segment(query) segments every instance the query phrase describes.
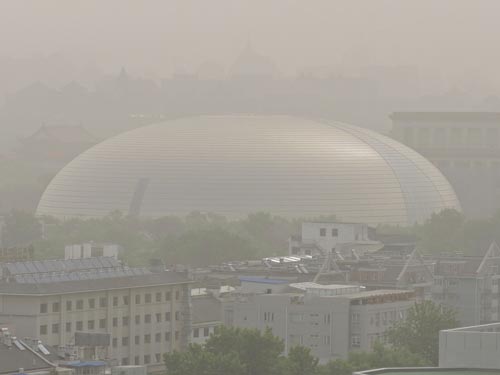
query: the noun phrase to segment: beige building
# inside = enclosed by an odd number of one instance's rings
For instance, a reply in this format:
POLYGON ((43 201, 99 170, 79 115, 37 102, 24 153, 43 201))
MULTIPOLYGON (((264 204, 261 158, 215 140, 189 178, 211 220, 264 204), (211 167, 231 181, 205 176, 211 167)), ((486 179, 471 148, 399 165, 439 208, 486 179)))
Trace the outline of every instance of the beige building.
POLYGON ((157 365, 163 367, 163 354, 186 346, 189 341, 191 322, 189 280, 185 273, 161 272, 153 273, 145 269, 127 268, 112 258, 90 258, 64 261, 39 261, 7 264, 2 270, 2 281, 0 285, 0 320, 8 324, 18 337, 37 337, 53 347, 77 347, 80 355, 92 359, 104 359, 113 365, 147 365, 153 371, 157 365), (87 337, 89 344, 75 343, 75 337, 87 337), (78 333, 87 333, 95 335, 82 335, 78 333))

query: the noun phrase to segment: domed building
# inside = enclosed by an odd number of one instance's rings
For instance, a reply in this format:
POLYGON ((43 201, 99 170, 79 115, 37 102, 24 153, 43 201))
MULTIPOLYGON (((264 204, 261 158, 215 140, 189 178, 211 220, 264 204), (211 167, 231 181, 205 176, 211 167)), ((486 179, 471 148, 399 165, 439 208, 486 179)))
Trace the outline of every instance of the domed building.
POLYGON ((423 157, 398 142, 372 131, 341 123, 325 123, 285 116, 205 116, 179 119, 136 129, 106 140, 83 153, 63 168, 46 189, 39 203, 37 214, 62 218, 79 217, 85 218, 102 217, 117 209, 125 214, 154 218, 169 215, 185 215, 193 211, 212 212, 232 218, 243 217, 252 212, 263 211, 286 217, 313 218, 326 215, 336 215, 339 221, 378 224, 410 225, 424 220, 434 213, 446 208, 460 209, 460 205, 451 186, 439 171, 423 157))

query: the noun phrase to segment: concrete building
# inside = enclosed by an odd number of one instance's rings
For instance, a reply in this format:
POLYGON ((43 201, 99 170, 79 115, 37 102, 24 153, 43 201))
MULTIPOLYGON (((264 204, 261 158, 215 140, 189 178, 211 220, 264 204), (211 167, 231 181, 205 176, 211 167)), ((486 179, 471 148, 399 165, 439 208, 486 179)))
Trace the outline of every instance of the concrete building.
POLYGON ((203 344, 215 331, 217 327, 222 326, 222 302, 211 294, 205 294, 207 295, 192 296, 192 324, 191 343, 203 344))
POLYGON ((390 116, 393 123, 392 136, 408 146, 414 149, 434 163, 448 179, 457 193, 465 214, 472 217, 488 217, 495 213, 500 207, 500 113, 482 112, 395 112, 390 116))
POLYGON ((436 302, 453 309, 457 312, 457 317, 462 325, 467 326, 496 322, 500 319, 500 309, 499 305, 500 295, 499 287, 500 273, 500 248, 493 242, 483 257, 461 257, 457 256, 438 259, 435 266, 434 281, 432 288, 432 299, 436 302))
POLYGON ((273 334, 283 339, 285 344, 285 355, 292 346, 300 345, 310 348, 313 355, 317 357, 323 362, 338 358, 346 358, 350 351, 361 350, 370 350, 375 340, 384 338, 384 332, 396 321, 405 317, 407 310, 414 304, 414 293, 410 291, 394 290, 362 291, 359 286, 347 285, 322 286, 318 284, 303 285, 306 290, 300 293, 300 283, 295 293, 248 295, 239 295, 224 303, 224 324, 231 326, 264 330, 270 328, 273 334))
POLYGON ((97 258, 9 263, 2 265, 0 277, 0 321, 7 323, 18 337, 37 337, 52 346, 71 349, 77 347, 80 357, 84 359, 102 359, 113 365, 147 365, 150 370, 162 368, 162 353, 185 347, 189 341, 191 330, 190 282, 185 273, 165 272, 152 272, 146 269, 130 268, 122 265, 115 258, 97 258))
POLYGON ((491 369, 500 369, 500 323, 493 323, 484 325, 472 326, 440 331, 439 342, 439 366, 444 367, 491 369))
POLYGON ((91 242, 87 243, 68 245, 65 246, 65 259, 79 259, 95 257, 112 257, 117 259, 122 249, 120 245, 114 244, 101 244, 91 242))
POLYGON ((381 243, 370 239, 370 235, 375 231, 366 224, 356 223, 315 222, 303 222, 301 228, 301 235, 289 237, 289 255, 303 255, 323 256, 329 252, 336 252, 341 258, 344 252, 350 252, 353 247, 366 248, 371 251, 370 245, 374 250, 382 247, 381 243))

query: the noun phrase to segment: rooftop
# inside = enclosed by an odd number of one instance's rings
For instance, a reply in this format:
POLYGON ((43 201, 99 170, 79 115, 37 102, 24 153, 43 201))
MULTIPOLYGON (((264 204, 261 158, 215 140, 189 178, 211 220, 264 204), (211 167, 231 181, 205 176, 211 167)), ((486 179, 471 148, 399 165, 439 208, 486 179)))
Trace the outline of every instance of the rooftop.
POLYGON ((258 283, 265 284, 287 284, 291 281, 287 280, 281 279, 272 279, 265 277, 257 277, 245 276, 243 277, 239 277, 239 280, 242 282, 258 283))
POLYGON ((102 279, 91 279, 44 283, 27 283, 5 282, 0 282, 0 295, 47 295, 76 293, 115 289, 122 289, 153 286, 186 283, 191 282, 187 274, 170 271, 161 272, 141 275, 108 278, 102 279))
POLYGON ((424 367, 420 368, 390 368, 376 369, 357 372, 353 373, 356 375, 500 375, 500 370, 477 369, 447 368, 424 367))

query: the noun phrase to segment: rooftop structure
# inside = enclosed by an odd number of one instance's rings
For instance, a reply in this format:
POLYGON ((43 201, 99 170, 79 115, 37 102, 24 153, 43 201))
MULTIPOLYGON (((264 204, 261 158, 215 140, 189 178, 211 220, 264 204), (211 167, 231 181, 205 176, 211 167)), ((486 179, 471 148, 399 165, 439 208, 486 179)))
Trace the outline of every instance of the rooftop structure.
POLYGON ((472 368, 493 369, 500 369, 500 348, 498 344, 500 340, 500 323, 492 323, 483 325, 444 330, 440 332, 439 343, 439 366, 444 367, 472 368))
POLYGON ((287 217, 313 217, 335 215, 340 221, 379 224, 411 225, 426 219, 432 214, 446 208, 460 209, 460 205, 449 183, 432 164, 415 152, 393 140, 374 132, 338 122, 325 123, 285 116, 206 116, 180 119, 132 130, 107 140, 86 151, 67 165, 51 182, 39 202, 37 213, 61 218, 78 217, 102 217, 117 209, 125 214, 147 217, 159 217, 169 215, 186 215, 194 211, 213 212, 232 218, 243 217, 252 212, 263 211, 287 217))

